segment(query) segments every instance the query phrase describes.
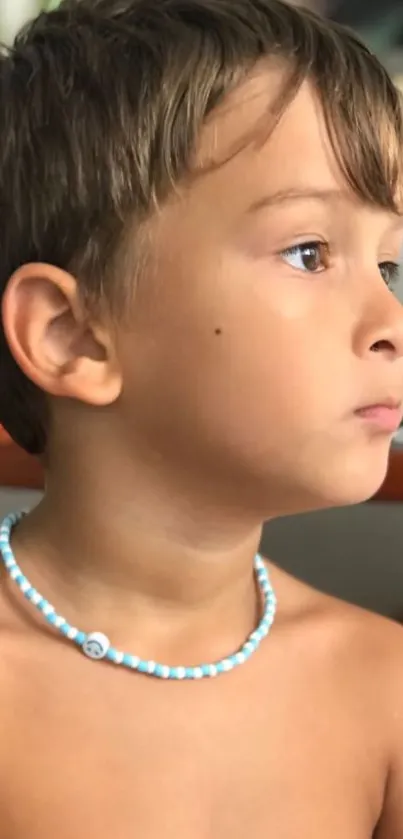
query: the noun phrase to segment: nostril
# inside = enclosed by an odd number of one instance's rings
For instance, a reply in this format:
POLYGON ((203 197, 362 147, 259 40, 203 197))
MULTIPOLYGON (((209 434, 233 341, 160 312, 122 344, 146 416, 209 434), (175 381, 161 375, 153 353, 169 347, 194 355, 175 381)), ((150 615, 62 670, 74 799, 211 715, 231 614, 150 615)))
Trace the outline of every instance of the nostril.
POLYGON ((389 341, 385 340, 381 340, 374 343, 370 348, 372 352, 380 352, 384 350, 391 351, 395 350, 393 344, 389 341))

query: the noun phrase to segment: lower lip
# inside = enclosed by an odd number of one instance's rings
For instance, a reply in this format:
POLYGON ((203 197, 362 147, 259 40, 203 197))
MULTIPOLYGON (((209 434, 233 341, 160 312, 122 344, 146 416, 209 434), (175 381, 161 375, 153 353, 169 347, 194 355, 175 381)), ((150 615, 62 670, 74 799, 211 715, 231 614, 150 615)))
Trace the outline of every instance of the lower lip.
POLYGON ((390 408, 386 406, 376 405, 356 411, 356 415, 362 419, 383 431, 391 433, 395 432, 398 428, 402 420, 402 411, 398 408, 390 408))

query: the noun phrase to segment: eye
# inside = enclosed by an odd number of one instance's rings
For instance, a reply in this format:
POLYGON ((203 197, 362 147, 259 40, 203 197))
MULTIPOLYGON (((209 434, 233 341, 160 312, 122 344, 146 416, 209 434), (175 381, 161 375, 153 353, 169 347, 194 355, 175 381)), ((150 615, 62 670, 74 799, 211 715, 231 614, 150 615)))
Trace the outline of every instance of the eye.
POLYGON ((398 263, 390 261, 386 261, 379 264, 379 270, 382 277, 387 286, 393 291, 398 283, 401 273, 401 265, 398 263))
POLYGON ((325 270, 329 267, 329 248, 327 244, 321 241, 313 241, 296 245, 286 249, 281 252, 281 257, 292 267, 298 270, 310 273, 319 273, 325 270))

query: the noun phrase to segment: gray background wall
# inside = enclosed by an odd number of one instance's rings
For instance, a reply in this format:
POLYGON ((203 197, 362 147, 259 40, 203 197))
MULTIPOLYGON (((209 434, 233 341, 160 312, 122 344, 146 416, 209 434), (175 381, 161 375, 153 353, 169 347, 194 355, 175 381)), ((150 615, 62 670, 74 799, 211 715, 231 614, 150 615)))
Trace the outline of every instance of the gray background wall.
MULTIPOLYGON (((265 528, 262 549, 272 560, 297 576, 323 590, 376 611, 403 621, 403 504, 381 503, 372 503, 288 518, 271 522, 265 528)), ((0 517, 14 509, 32 506, 40 497, 39 493, 0 488, 0 517)))
POLYGON ((272 559, 287 570, 323 590, 370 609, 403 621, 403 504, 371 502, 353 507, 326 511, 279 520, 269 523, 266 527, 263 540, 263 548, 272 559))

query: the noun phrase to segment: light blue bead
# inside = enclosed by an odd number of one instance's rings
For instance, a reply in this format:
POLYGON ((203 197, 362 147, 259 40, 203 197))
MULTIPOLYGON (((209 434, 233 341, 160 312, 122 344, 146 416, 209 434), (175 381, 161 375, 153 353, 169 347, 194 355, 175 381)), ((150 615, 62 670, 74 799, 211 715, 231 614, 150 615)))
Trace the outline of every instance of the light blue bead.
POLYGON ((143 673, 148 673, 148 662, 146 661, 141 660, 138 665, 137 668, 138 672, 143 673))
POLYGON ((192 667, 186 667, 185 670, 185 679, 193 679, 194 668, 192 667))
POLYGON ((109 648, 108 652, 108 656, 109 660, 115 663, 116 663, 117 657, 117 653, 116 649, 113 648, 109 648))
POLYGON ((206 677, 210 676, 210 669, 211 665, 205 664, 204 663, 201 667, 201 668, 203 675, 204 676, 206 677))
POLYGON ((85 635, 87 634, 82 631, 78 631, 77 635, 74 640, 77 645, 81 646, 83 645, 85 641, 87 636, 85 635))
POLYGON ((163 666, 160 664, 156 664, 154 675, 160 678, 163 678, 163 666))
POLYGON ((123 659, 122 664, 125 666, 129 668, 133 668, 132 667, 133 658, 131 654, 129 654, 125 653, 123 659))

